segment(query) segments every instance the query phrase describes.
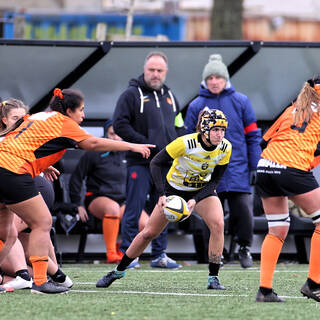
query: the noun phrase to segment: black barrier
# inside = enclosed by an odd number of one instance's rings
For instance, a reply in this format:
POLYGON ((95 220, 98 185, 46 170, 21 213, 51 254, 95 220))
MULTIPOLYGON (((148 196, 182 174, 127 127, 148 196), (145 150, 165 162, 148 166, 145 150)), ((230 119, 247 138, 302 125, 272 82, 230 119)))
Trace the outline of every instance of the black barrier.
POLYGON ((100 125, 106 119, 111 117, 117 100, 122 91, 127 87, 129 79, 142 73, 144 60, 147 53, 153 50, 161 50, 167 54, 169 62, 169 72, 167 78, 167 83, 175 93, 184 111, 189 103, 198 94, 202 71, 211 53, 219 53, 228 67, 232 83, 236 89, 249 97, 259 122, 272 121, 281 113, 283 109, 295 99, 305 80, 319 73, 320 57, 320 43, 300 42, 224 41, 192 42, 119 42, 11 40, 1 39, 0 44, 1 85, 0 87, 0 98, 17 97, 30 105, 32 113, 46 108, 54 87, 75 87, 84 92, 86 99, 86 118, 85 125, 100 125))

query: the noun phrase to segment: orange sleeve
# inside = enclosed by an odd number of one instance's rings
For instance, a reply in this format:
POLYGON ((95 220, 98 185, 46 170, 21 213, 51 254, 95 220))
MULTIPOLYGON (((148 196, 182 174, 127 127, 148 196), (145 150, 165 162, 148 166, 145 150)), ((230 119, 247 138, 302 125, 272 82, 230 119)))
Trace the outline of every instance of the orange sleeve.
POLYGON ((70 118, 66 117, 63 124, 61 131, 61 136, 63 137, 70 138, 78 142, 80 142, 91 137, 92 137, 92 135, 87 133, 87 132, 78 125, 75 121, 70 118))
POLYGON ((266 141, 270 140, 274 135, 280 127, 283 122, 286 121, 289 113, 292 113, 293 109, 293 106, 289 107, 283 112, 283 113, 273 124, 267 131, 263 136, 263 139, 266 141))
POLYGON ((316 156, 318 157, 315 157, 311 164, 311 169, 313 169, 319 165, 320 163, 320 156, 316 156))

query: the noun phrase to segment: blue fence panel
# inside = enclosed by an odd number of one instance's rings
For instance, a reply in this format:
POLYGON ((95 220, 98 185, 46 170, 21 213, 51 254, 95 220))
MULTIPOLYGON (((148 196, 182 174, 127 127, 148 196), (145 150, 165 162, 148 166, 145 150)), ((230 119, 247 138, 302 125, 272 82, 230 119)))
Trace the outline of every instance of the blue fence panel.
MULTIPOLYGON (((26 25, 25 38, 30 39, 45 39, 50 40, 54 39, 69 40, 86 40, 90 39, 95 40, 95 31, 98 23, 105 23, 107 27, 107 31, 108 35, 119 34, 125 34, 125 30, 127 17, 124 15, 107 14, 95 15, 89 14, 85 15, 75 14, 50 15, 38 14, 23 14, 26 21, 26 25)), ((186 22, 186 17, 182 16, 166 15, 134 15, 132 30, 132 35, 149 36, 153 37, 160 34, 168 37, 172 41, 177 41, 184 40, 185 36, 186 22)), ((3 15, 9 22, 4 22, 4 38, 14 38, 14 33, 13 18, 18 15, 22 15, 17 13, 8 12, 3 15)))
POLYGON ((3 21, 4 19, 3 26, 3 37, 6 38, 14 38, 14 26, 13 19, 15 15, 16 14, 5 12, 3 15, 3 21))

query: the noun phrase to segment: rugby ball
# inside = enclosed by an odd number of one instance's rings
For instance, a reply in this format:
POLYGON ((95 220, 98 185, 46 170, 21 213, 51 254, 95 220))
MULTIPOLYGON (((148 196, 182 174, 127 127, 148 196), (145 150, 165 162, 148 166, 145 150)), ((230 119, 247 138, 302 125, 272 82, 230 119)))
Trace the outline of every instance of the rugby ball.
POLYGON ((166 218, 169 222, 179 222, 183 221, 189 217, 191 213, 188 208, 187 203, 184 199, 176 195, 171 195, 166 198, 167 203, 163 210, 166 218))

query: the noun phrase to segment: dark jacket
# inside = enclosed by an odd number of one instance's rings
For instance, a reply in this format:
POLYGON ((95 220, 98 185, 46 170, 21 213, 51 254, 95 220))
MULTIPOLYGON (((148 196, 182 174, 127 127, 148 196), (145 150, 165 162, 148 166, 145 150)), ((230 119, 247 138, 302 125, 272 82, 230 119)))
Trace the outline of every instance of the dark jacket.
POLYGON ((251 192, 249 172, 255 170, 261 153, 261 149, 259 144, 261 140, 261 132, 256 126, 256 117, 251 104, 247 96, 236 91, 228 81, 227 87, 218 95, 213 94, 201 84, 199 96, 195 100, 191 102, 188 108, 185 120, 185 124, 187 133, 194 132, 198 118, 199 113, 206 105, 211 109, 219 109, 226 115, 228 123, 228 127, 226 131, 226 139, 232 143, 232 153, 228 167, 226 171, 221 179, 217 189, 218 192, 230 191, 241 192, 251 192))
POLYGON ((136 143, 148 143, 155 144, 156 148, 152 149, 152 153, 149 159, 144 159, 139 153, 128 152, 127 157, 128 165, 133 165, 148 164, 155 154, 156 154, 169 143, 174 140, 177 136, 175 125, 175 118, 179 111, 179 106, 177 101, 165 84, 158 92, 145 85, 143 74, 137 79, 130 80, 128 88, 123 92, 118 100, 113 117, 113 126, 116 133, 125 141, 136 143))
POLYGON ((87 151, 81 158, 76 168, 71 177, 69 185, 70 191, 70 196, 72 203, 79 205, 81 204, 81 191, 83 182, 86 178, 86 191, 101 196, 106 196, 116 201, 124 200, 126 196, 126 167, 125 152, 114 152, 98 153, 100 152, 87 151))

